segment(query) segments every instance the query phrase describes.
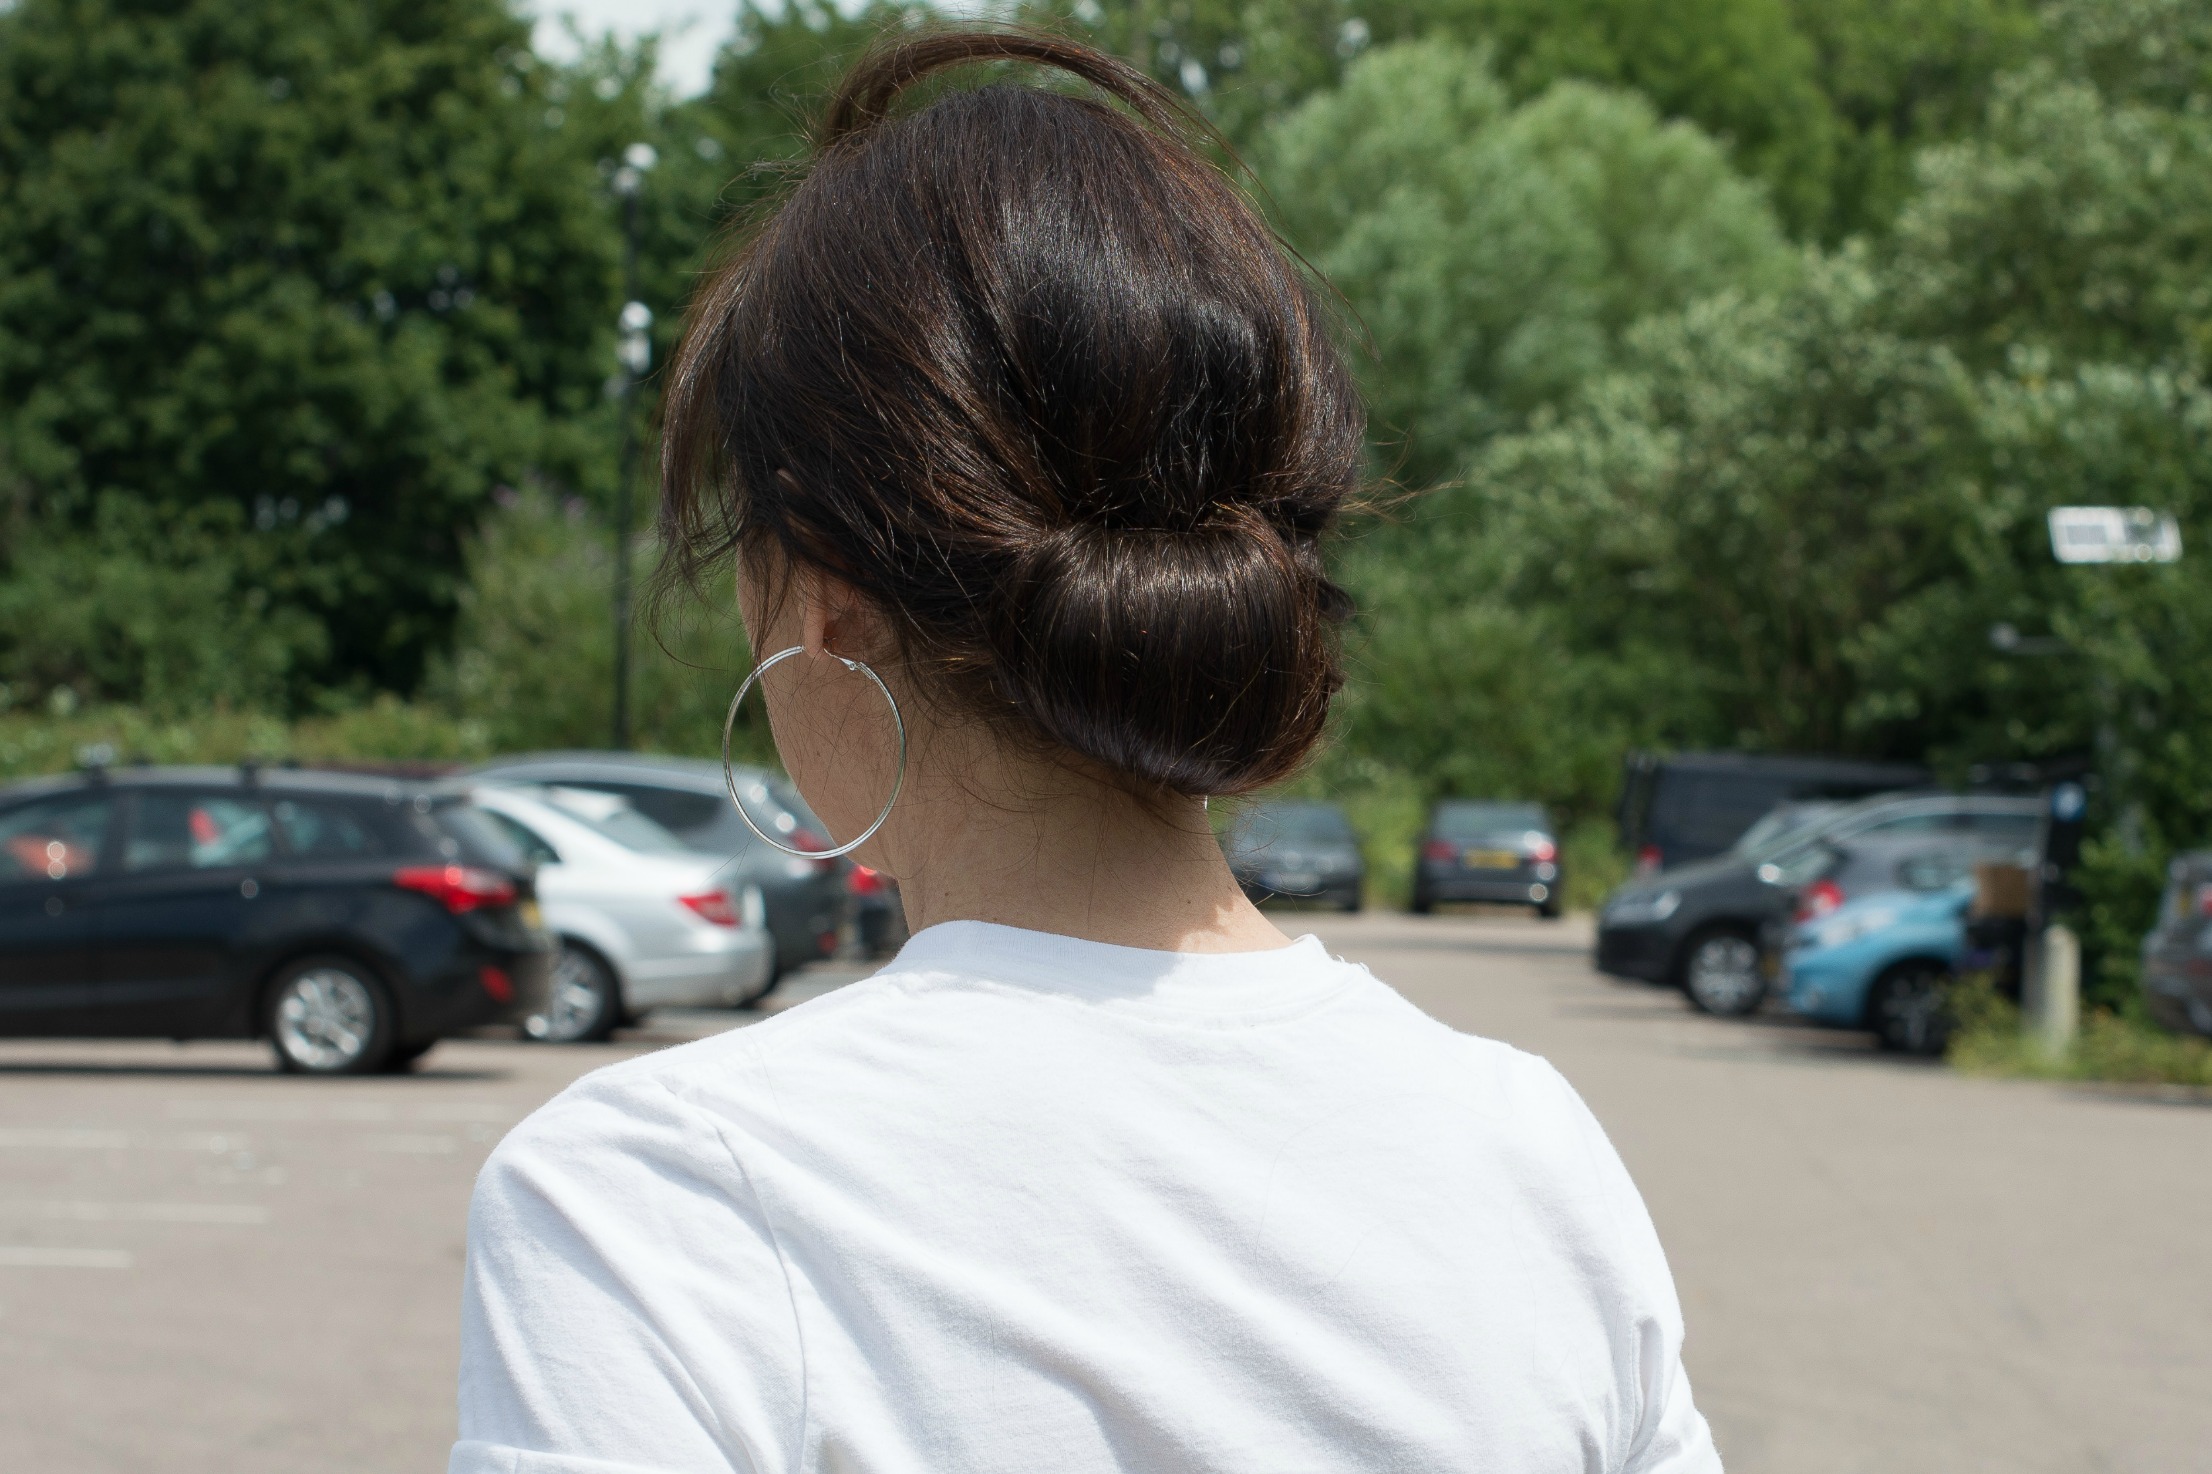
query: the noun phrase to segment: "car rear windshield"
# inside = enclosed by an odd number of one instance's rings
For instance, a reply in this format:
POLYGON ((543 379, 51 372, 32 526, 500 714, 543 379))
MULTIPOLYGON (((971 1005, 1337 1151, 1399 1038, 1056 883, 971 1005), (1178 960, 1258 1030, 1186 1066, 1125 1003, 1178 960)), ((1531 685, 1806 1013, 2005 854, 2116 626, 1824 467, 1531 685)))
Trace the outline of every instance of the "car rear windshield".
POLYGON ((1549 821, 1541 805, 1527 803, 1486 802, 1482 803, 1457 803, 1440 805, 1436 813, 1434 830, 1437 837, 1454 841, 1472 841, 1504 835, 1517 835, 1532 830, 1550 833, 1549 821))
POLYGON ((1255 807, 1238 825, 1239 837, 1252 844, 1276 843, 1356 843, 1356 835, 1342 813, 1330 804, 1264 804, 1255 807))
POLYGON ((595 790, 555 787, 546 790, 546 801, 572 820, 637 853, 674 855, 692 853, 689 846, 664 827, 637 810, 623 797, 595 790))
POLYGON ((514 841, 489 813, 463 800, 439 804, 422 817, 449 858, 472 864, 486 865, 516 874, 526 874, 532 866, 514 841))

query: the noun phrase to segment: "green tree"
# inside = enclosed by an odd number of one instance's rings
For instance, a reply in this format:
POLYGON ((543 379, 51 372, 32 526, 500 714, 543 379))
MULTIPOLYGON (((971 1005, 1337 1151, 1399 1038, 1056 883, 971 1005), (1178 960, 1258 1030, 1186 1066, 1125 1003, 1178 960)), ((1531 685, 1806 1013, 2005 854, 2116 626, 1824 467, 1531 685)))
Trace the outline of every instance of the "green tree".
POLYGON ((2202 366, 2212 361, 2212 297, 2204 286, 2212 267, 2212 116, 2106 99, 2087 83, 2060 80, 2039 67, 2009 78, 1999 87, 1982 134, 1924 152, 1919 163, 1920 191, 1900 215, 1894 248, 1899 309, 1916 332, 1950 341, 1977 363, 1993 366, 2018 354, 2044 354, 2060 362, 2166 362, 2202 366))
MULTIPOLYGON (((13 545, 59 546, 123 522, 152 528, 136 551, 156 583, 201 562, 208 538, 222 539, 226 576, 206 584, 209 599, 264 612, 291 701, 329 687, 410 688, 451 627, 464 535, 495 484, 539 465, 568 476, 605 451, 577 422, 597 412, 611 341, 617 241, 590 162, 565 143, 562 108, 529 55, 525 28, 499 0, 189 0, 21 0, 0 22, 0 424, 0 495, 13 545)), ((80 681, 131 698, 129 664, 85 653, 72 673, 45 642, 34 679, 80 681)), ((0 630, 0 662, 22 671, 39 639, 19 622, 0 630)), ((198 637, 223 640, 218 617, 198 637)))
POLYGON ((1686 123, 1664 123, 1641 97, 1567 82, 1518 107, 1473 51, 1436 41, 1386 46, 1359 59, 1338 88, 1315 96, 1271 129, 1260 157, 1288 234, 1344 295, 1371 336, 1370 403, 1386 433, 1408 435, 1405 474, 1421 482, 1456 473, 1488 436, 1517 425, 1611 364, 1623 333, 1638 319, 1726 288, 1765 291, 1785 281, 1794 260, 1757 188, 1732 171, 1721 148, 1686 123))
MULTIPOLYGON (((1662 7, 1643 0, 1446 0, 1441 25, 1460 40, 1489 47, 1497 70, 1518 97, 1533 97, 1560 80, 1577 80, 1641 92, 1663 116, 1690 121, 1725 144, 1734 167, 1765 185, 1781 217, 1800 233, 1818 228, 1830 204, 1834 118, 1819 84, 1813 49, 1794 24, 1789 0, 1680 0, 1662 7)), ((1428 6, 1401 2, 1382 29, 1411 34, 1431 12, 1428 6)))
MULTIPOLYGON (((614 562, 609 528, 584 499, 534 491, 504 494, 471 540, 454 650, 433 672, 426 689, 433 706, 480 730, 494 750, 598 746, 605 738, 613 655, 612 627, 608 617, 614 562)), ((637 641, 633 710, 640 744, 647 749, 701 755, 716 753, 725 705, 750 660, 733 595, 726 582, 709 598, 671 612, 657 640, 637 641)), ((758 758, 771 748, 757 702, 737 735, 741 751, 758 758)), ((643 545, 637 550, 641 575, 655 550, 643 545)))
POLYGON ((1811 47, 1814 75, 1835 117, 1834 150, 1826 215, 1818 221, 1818 234, 1833 242, 1861 232, 1881 233, 1911 192, 1913 160, 1922 146, 1971 134, 1980 127, 1996 77, 2028 59, 2040 41, 2032 0, 1789 0, 1795 26, 1811 47))

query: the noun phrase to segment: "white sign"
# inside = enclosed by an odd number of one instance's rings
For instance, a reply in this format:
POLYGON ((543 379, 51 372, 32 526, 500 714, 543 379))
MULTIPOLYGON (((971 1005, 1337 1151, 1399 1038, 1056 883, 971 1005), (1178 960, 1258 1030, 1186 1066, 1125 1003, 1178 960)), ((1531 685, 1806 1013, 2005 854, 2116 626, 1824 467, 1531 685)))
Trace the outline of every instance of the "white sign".
POLYGON ((2181 550, 2180 533, 2174 517, 2143 508, 2065 506, 2052 508, 2047 516, 2053 555, 2062 564, 2097 564, 2143 562, 2169 563, 2178 560, 2181 550))

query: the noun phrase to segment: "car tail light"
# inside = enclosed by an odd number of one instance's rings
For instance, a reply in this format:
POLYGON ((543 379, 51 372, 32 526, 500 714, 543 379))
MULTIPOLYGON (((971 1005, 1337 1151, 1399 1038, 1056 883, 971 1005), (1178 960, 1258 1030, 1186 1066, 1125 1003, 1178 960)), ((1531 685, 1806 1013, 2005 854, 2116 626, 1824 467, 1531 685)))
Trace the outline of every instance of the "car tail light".
POLYGON ((478 908, 510 905, 517 899, 517 888, 513 881, 499 873, 471 866, 444 865, 408 867, 395 872, 391 878, 396 886, 428 896, 442 904, 450 913, 461 914, 478 908))
POLYGON ((855 864, 850 873, 848 882, 850 891, 854 896, 875 895, 886 890, 883 878, 879 872, 867 866, 855 864))
POLYGON ((1557 857, 1557 845, 1548 838, 1533 842, 1528 848, 1528 858, 1537 862, 1551 862, 1557 857))
POLYGON ((1639 850, 1636 863, 1636 871, 1639 876, 1646 876, 1658 873, 1663 867, 1663 853, 1659 846, 1646 844, 1639 850))
POLYGON ((1423 846, 1421 852, 1424 859, 1439 862, 1450 862, 1457 859, 1459 852, 1458 847, 1448 841, 1439 839, 1427 841, 1423 846))
POLYGON ((681 903, 705 921, 718 926, 733 927, 740 925, 740 917, 727 891, 720 889, 697 894, 678 897, 681 903))
POLYGON ((1801 892, 1794 919, 1800 923, 1816 920, 1837 910, 1843 903, 1845 898, 1841 889, 1833 880, 1823 879, 1806 888, 1801 892))
POLYGON ((513 981, 506 971, 494 965, 486 964, 479 968, 479 982, 486 994, 496 1002, 503 1003, 511 1002, 515 995, 513 981))
MULTIPOLYGON (((789 848, 807 852, 821 852, 831 848, 829 840, 807 827, 801 826, 791 831, 789 838, 789 848)), ((835 858, 826 857, 810 861, 816 873, 827 873, 836 867, 835 858)))
POLYGON ((2195 890, 2195 904, 2197 913, 2202 916, 2212 916, 2212 884, 2201 884, 2195 890))

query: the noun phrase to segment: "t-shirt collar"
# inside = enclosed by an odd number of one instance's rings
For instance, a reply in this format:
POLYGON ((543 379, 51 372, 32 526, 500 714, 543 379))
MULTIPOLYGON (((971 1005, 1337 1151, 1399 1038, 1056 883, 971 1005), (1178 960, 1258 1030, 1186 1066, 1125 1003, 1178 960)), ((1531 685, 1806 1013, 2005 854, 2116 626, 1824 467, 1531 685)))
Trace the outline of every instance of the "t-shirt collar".
POLYGON ((1358 970, 1331 957, 1319 938, 1309 933, 1280 948, 1238 952, 1182 952, 1129 947, 978 921, 962 920, 934 924, 913 935, 883 973, 919 974, 1053 992, 1110 1005, 1219 1016, 1249 1016, 1303 1008, 1345 987, 1358 970))

